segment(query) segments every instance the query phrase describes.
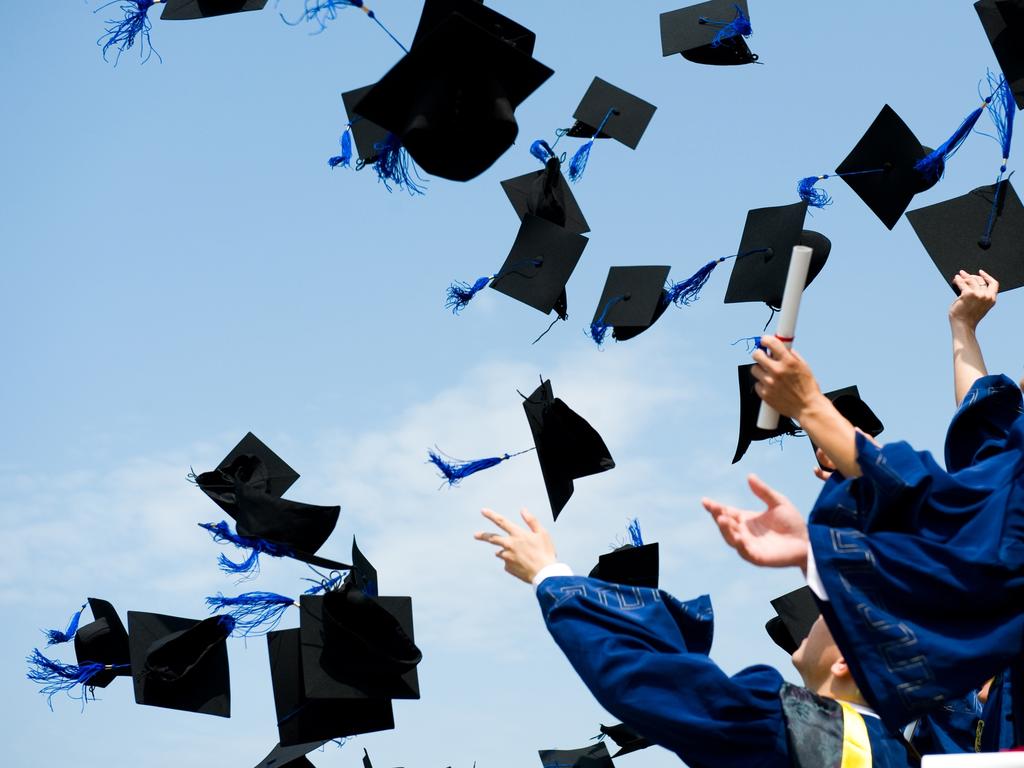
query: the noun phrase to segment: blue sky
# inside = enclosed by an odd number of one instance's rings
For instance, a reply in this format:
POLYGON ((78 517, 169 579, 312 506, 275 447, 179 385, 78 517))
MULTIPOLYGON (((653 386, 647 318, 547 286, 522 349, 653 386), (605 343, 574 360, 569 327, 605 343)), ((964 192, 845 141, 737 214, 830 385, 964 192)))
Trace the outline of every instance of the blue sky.
MULTIPOLYGON (((884 104, 892 104, 925 143, 935 147, 975 105, 978 83, 995 63, 970 3, 864 0, 855 4, 784 0, 750 4, 761 66, 715 69, 661 56, 657 15, 675 4, 521 0, 491 4, 538 32, 536 56, 557 74, 519 109, 520 141, 487 172, 467 185, 434 179, 421 199, 386 191, 371 173, 327 169, 345 119, 339 93, 372 82, 396 60, 398 49, 358 12, 346 12, 321 35, 284 25, 273 10, 197 22, 153 22, 153 43, 164 59, 140 67, 131 52, 114 69, 93 45, 110 10, 93 15, 96 2, 6 4, 0 7, 0 67, 5 85, 0 230, 5 267, 0 292, 6 371, 0 381, 0 512, 4 533, 0 597, 8 628, 0 640, 9 765, 254 765, 277 740, 264 641, 231 642, 233 716, 226 720, 136 706, 126 679, 116 682, 82 713, 77 702, 56 698, 53 713, 24 677, 23 656, 89 595, 107 598, 120 608, 202 617, 204 595, 237 589, 214 565, 218 550, 194 524, 219 518, 215 507, 184 480, 190 466, 209 469, 250 429, 302 473, 292 498, 342 506, 342 520, 324 553, 345 559, 353 533, 379 570, 384 593, 413 595, 422 662, 420 701, 396 703, 397 729, 312 756, 318 766, 354 766, 365 745, 378 766, 536 766, 538 749, 581 747, 609 717, 594 703, 547 635, 529 589, 505 575, 486 547, 471 541, 483 504, 511 514, 522 504, 551 519, 536 462, 529 454, 445 491, 424 459, 429 446, 474 458, 530 446, 517 392, 548 375, 557 393, 600 430, 618 463, 614 471, 583 481, 553 531, 562 558, 583 572, 639 517, 648 540, 661 542, 663 587, 684 599, 708 591, 717 607, 715 657, 729 672, 760 661, 790 668, 762 631, 770 598, 800 584, 798 573, 761 573, 734 559, 697 503, 703 494, 746 503, 745 473, 756 471, 807 509, 818 490, 807 440, 753 446, 739 466, 729 466, 736 440, 736 366, 747 361, 738 338, 758 333, 768 316, 763 306, 721 304, 728 270, 715 274, 697 305, 673 310, 641 338, 599 350, 583 336, 610 265, 669 264, 679 280, 713 257, 735 253, 747 209, 793 202, 798 178, 834 169, 884 104), (491 290, 456 319, 442 308, 447 283, 494 272, 504 259, 519 225, 497 182, 536 169, 528 144, 564 125, 595 74, 655 103, 659 110, 637 150, 601 142, 576 193, 594 232, 569 289, 570 320, 531 347, 546 318, 491 290)), ((798 345, 827 390, 855 383, 887 428, 884 437, 938 450, 953 406, 946 309, 952 298, 905 220, 889 233, 841 181, 830 183, 835 204, 807 221, 834 241, 829 264, 805 295, 798 345)), ((938 202, 994 180, 999 158, 994 142, 975 135, 951 163, 945 179, 912 206, 938 202)), ((1021 298, 1010 293, 982 327, 990 369, 1018 376, 1021 362, 1001 340, 1014 338, 1021 298)), ((401 39, 412 39, 420 3, 380 0, 375 11, 401 39)), ((295 593, 306 572, 294 563, 267 562, 256 588, 295 593)), ((639 768, 679 764, 657 748, 624 759, 639 768)), ((281 0, 282 11, 298 14, 297 0, 281 0)))

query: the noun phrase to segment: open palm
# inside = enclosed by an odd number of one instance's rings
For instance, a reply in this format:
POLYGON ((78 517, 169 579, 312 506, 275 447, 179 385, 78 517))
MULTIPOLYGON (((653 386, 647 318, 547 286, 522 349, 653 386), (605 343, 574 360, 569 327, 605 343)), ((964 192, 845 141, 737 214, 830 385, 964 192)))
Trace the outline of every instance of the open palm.
POLYGON ((724 539, 746 560, 758 566, 777 567, 797 566, 806 569, 808 546, 807 526, 801 514, 786 497, 775 491, 754 475, 749 475, 748 482, 753 493, 768 506, 761 512, 740 509, 708 499, 702 499, 703 505, 715 520, 724 539))

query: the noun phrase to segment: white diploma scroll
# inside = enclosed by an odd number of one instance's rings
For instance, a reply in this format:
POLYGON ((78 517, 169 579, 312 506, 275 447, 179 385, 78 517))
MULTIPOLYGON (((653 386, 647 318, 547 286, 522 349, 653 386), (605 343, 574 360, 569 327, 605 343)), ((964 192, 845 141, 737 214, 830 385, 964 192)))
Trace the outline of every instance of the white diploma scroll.
POLYGON ((922 764, 923 768, 1024 768, 1024 752, 1003 752, 1001 753, 962 754, 936 755, 925 755, 922 764))
MULTIPOLYGON (((783 341, 787 348, 791 348, 794 337, 802 293, 805 287, 813 250, 809 247, 797 245, 793 247, 776 333, 776 337, 783 341)), ((764 431, 777 429, 780 416, 778 411, 762 401, 756 426, 764 431)))

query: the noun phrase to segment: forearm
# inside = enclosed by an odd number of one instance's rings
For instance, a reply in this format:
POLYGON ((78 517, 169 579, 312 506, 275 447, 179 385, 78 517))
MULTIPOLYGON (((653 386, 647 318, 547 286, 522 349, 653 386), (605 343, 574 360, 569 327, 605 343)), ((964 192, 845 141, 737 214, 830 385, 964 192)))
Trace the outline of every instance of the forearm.
POLYGON ((977 339, 975 328, 962 322, 951 320, 951 325, 953 352, 953 364, 955 399, 957 407, 962 403, 963 399, 974 383, 980 378, 987 375, 987 370, 980 345, 977 339))
POLYGON ((797 421, 813 442, 827 454, 841 474, 848 478, 860 477, 862 473, 857 460, 856 431, 851 423, 843 417, 827 397, 819 394, 805 406, 797 416, 797 421))

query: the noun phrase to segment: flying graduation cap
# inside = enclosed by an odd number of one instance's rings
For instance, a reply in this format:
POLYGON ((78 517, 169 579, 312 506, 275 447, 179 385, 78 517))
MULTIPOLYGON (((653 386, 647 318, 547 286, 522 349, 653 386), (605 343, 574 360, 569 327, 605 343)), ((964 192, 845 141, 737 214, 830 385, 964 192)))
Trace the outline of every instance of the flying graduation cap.
MULTIPOLYGON (((825 395, 844 418, 859 430, 875 438, 884 431, 884 425, 866 403, 862 400, 857 386, 850 386, 824 393, 825 395)), ((816 451, 817 447, 812 440, 812 448, 816 451)))
POLYGON ((665 286, 670 270, 669 266, 623 266, 610 268, 607 279, 590 327, 590 335, 599 346, 604 342, 607 331, 611 329, 616 340, 622 341, 635 337, 648 328, 662 316, 670 303, 665 286))
POLYGON ((653 746, 653 742, 624 724, 619 724, 611 726, 606 726, 602 724, 600 728, 601 739, 610 738, 620 749, 610 757, 615 758, 653 746))
POLYGON ((638 587, 658 588, 659 574, 659 549, 657 543, 644 544, 638 520, 634 519, 629 526, 630 542, 618 547, 613 551, 600 556, 598 563, 589 573, 589 577, 615 584, 638 587))
POLYGON ((809 587, 805 586, 772 600, 771 605, 778 614, 766 623, 765 628, 772 640, 789 655, 793 654, 807 636, 821 612, 809 587))
POLYGON ((570 750, 539 750, 539 755, 544 768, 614 768, 614 764, 604 742, 599 742, 591 746, 570 750))
POLYGON ((547 150, 544 169, 502 181, 501 185, 521 222, 529 213, 576 234, 586 234, 590 228, 578 203, 562 173, 559 160, 552 151, 547 150))
POLYGON ((320 557, 315 554, 331 535, 340 514, 339 506, 319 506, 282 499, 282 495, 300 476, 252 433, 248 433, 214 470, 191 476, 194 481, 218 506, 236 521, 236 531, 232 532, 227 522, 199 524, 213 535, 215 540, 232 543, 237 547, 250 550, 250 555, 241 563, 234 562, 222 554, 218 561, 223 572, 236 574, 252 574, 258 570, 260 553, 278 557, 289 557, 327 569, 347 569, 348 565, 320 557))
POLYGON ((661 14, 660 21, 663 56, 678 54, 695 63, 713 65, 739 65, 757 62, 758 56, 750 51, 745 39, 753 34, 746 0, 712 0, 661 14))
POLYGON ((1024 109, 1024 2, 1020 0, 979 0, 974 5, 997 60, 1011 90, 1018 108, 1024 109))
POLYGON ((356 112, 392 132, 422 169, 435 176, 464 182, 482 173, 512 145, 518 133, 514 110, 554 72, 531 57, 536 39, 533 32, 475 0, 427 0, 411 49, 356 105, 356 112))
POLYGON ((313 763, 309 761, 306 755, 323 747, 329 741, 325 739, 286 747, 279 744, 254 768, 314 768, 313 763))
POLYGON ((756 380, 752 374, 753 364, 738 366, 740 402, 739 435, 736 451, 731 463, 735 464, 744 456, 751 442, 775 439, 787 435, 794 436, 799 434, 800 430, 792 420, 782 415, 775 430, 764 430, 756 426, 762 401, 755 391, 756 380))
POLYGON ((152 613, 128 611, 130 658, 136 703, 224 717, 230 717, 230 683, 226 640, 234 628, 234 621, 226 615, 197 620, 152 613))
POLYGON ((156 5, 165 4, 160 20, 191 20, 250 11, 263 10, 268 0, 112 0, 94 11, 98 12, 116 4, 123 13, 123 19, 108 19, 106 30, 96 43, 102 47, 102 55, 106 61, 110 50, 116 51, 115 64, 119 61, 121 55, 139 42, 140 58, 144 64, 155 52, 150 41, 151 23, 148 17, 149 9, 156 5))

